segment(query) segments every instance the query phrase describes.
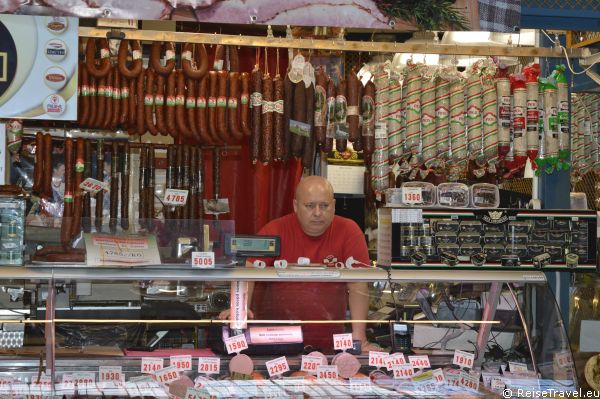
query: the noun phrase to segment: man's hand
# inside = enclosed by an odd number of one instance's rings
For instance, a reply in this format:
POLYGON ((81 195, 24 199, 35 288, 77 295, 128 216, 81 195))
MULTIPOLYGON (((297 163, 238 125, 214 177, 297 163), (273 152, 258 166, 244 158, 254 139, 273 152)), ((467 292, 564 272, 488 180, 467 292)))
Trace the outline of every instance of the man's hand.
POLYGON ((365 340, 361 342, 361 349, 362 353, 367 353, 370 351, 384 351, 384 349, 377 344, 376 343, 372 343, 366 340, 365 340))
MULTIPOLYGON (((230 309, 227 309, 220 312, 219 317, 220 320, 226 320, 230 318, 230 309)), ((254 317, 252 310, 248 309, 248 317, 249 319, 253 319, 254 317)))

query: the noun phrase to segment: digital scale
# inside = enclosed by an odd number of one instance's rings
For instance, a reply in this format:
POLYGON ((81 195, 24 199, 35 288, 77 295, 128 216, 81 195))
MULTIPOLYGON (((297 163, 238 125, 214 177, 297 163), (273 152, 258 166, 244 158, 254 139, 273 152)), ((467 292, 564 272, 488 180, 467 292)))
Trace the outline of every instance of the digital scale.
POLYGON ((280 254, 280 236, 274 236, 242 235, 227 235, 225 238, 225 246, 224 251, 227 256, 231 256, 236 258, 259 257, 278 257, 280 254))

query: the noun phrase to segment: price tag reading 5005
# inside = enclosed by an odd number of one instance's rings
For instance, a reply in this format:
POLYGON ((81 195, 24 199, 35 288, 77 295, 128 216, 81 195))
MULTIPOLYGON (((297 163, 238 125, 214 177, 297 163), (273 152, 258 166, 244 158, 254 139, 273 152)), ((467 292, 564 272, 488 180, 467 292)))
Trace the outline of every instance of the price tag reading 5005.
POLYGON ((197 268, 215 268, 214 252, 192 252, 192 267, 197 268))
POLYGON ((232 337, 226 338, 224 341, 228 354, 237 353, 249 348, 244 334, 240 334, 232 337))

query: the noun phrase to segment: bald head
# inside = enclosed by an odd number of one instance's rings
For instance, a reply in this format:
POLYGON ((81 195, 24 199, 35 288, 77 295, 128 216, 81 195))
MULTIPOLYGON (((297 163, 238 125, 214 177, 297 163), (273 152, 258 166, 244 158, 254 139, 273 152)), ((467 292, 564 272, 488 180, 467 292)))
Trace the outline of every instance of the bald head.
POLYGON ((332 186, 325 178, 318 176, 310 176, 302 179, 297 186, 293 203, 295 212, 302 229, 308 236, 321 236, 327 229, 333 220, 335 213, 335 201, 333 195, 334 194, 332 186))

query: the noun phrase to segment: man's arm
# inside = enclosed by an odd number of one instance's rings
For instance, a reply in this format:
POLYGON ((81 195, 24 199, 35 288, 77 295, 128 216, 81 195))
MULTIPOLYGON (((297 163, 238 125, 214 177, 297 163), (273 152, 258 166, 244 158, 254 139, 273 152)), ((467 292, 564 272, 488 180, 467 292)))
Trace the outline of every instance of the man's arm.
MULTIPOLYGON (((367 319, 369 304, 369 297, 368 284, 365 282, 355 282, 351 283, 347 283, 350 314, 352 320, 365 320, 367 319)), ((366 323, 362 322, 360 323, 352 323, 352 330, 353 338, 362 341, 363 347, 367 344, 366 329, 366 323)))

